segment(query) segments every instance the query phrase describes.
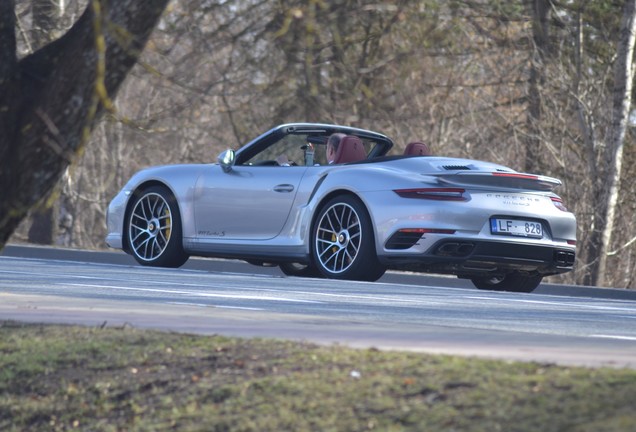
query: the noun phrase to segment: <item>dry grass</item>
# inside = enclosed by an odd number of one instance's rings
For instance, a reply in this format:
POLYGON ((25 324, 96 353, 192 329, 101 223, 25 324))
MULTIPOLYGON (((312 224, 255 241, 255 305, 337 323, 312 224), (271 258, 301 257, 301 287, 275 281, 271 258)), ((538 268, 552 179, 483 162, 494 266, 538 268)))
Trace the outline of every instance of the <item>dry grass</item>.
POLYGON ((236 339, 186 335, 125 329, 24 325, 4 322, 0 328, 0 431, 42 430, 139 431, 185 430, 216 431, 626 431, 636 430, 636 372, 629 370, 569 368, 544 364, 503 362, 454 357, 328 347, 280 341, 236 339))

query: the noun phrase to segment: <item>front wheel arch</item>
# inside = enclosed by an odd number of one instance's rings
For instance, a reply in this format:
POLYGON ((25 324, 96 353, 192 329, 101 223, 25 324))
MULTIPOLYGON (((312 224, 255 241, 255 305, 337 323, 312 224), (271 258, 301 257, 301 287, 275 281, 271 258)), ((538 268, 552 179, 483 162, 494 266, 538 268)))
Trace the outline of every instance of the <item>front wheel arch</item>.
MULTIPOLYGON (((162 187, 168 189, 173 196, 175 196, 174 192, 165 183, 154 180, 149 180, 137 186, 134 191, 131 192, 125 210, 122 229, 122 244, 123 250, 129 254, 133 255, 132 249, 130 251, 127 222, 134 204, 145 191, 153 187, 162 187)), ((178 205, 178 208, 180 220, 181 220, 181 211, 178 205)))

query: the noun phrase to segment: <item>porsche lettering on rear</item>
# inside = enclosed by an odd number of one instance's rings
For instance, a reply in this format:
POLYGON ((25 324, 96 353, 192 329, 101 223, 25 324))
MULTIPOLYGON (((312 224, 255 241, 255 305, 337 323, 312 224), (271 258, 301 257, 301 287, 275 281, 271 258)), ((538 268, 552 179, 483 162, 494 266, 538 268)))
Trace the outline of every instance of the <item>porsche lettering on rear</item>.
POLYGON ((509 205, 513 205, 528 206, 534 203, 540 202, 540 199, 535 197, 519 195, 512 195, 492 194, 487 195, 501 200, 503 204, 509 205))

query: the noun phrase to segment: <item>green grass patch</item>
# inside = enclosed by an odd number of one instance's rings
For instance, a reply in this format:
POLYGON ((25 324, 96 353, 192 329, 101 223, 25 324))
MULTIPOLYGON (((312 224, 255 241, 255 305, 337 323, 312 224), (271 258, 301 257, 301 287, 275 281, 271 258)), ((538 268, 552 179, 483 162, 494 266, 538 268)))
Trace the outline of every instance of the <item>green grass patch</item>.
POLYGON ((570 368, 534 363, 519 363, 446 356, 328 347, 293 342, 186 335, 121 328, 97 328, 26 325, 6 322, 0 324, 0 431, 58 431, 77 430, 104 431, 368 431, 636 431, 636 372, 631 370, 570 368))

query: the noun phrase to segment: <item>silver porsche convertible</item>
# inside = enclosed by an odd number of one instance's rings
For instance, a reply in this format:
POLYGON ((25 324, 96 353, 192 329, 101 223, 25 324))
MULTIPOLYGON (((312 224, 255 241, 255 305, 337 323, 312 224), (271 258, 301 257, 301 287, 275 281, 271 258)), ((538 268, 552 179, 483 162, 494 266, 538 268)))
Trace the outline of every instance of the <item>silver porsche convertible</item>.
POLYGON ((375 281, 389 268, 454 275, 469 279, 480 289, 532 292, 545 276, 571 271, 575 262, 576 220, 553 190, 562 183, 557 178, 521 173, 501 165, 473 160, 433 156, 425 143, 410 143, 401 154, 389 154, 394 143, 385 135, 367 130, 328 124, 297 123, 277 126, 235 151, 227 150, 218 157, 217 163, 161 166, 144 169, 133 176, 108 206, 106 244, 130 253, 141 265, 179 267, 191 256, 221 257, 244 260, 257 265, 278 265, 286 275, 375 281), (327 160, 327 141, 336 133, 340 138, 331 160, 327 160))

